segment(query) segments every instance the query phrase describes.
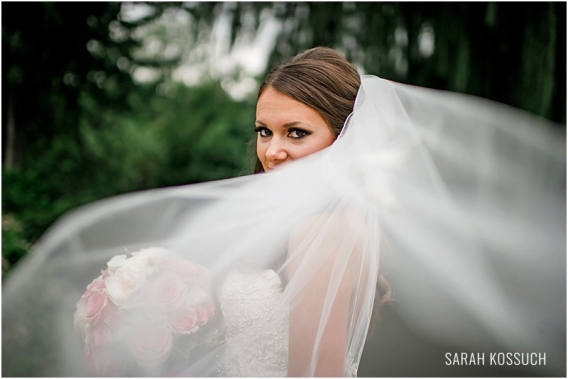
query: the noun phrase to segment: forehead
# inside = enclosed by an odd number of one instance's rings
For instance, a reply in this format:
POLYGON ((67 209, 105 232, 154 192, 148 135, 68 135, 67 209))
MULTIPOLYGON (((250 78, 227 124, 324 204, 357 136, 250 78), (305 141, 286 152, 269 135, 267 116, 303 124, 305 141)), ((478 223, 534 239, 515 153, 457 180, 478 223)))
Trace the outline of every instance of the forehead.
POLYGON ((271 87, 267 87, 262 93, 257 101, 256 114, 257 121, 264 122, 288 122, 292 121, 319 122, 325 122, 319 113, 307 105, 283 93, 278 91, 271 87))

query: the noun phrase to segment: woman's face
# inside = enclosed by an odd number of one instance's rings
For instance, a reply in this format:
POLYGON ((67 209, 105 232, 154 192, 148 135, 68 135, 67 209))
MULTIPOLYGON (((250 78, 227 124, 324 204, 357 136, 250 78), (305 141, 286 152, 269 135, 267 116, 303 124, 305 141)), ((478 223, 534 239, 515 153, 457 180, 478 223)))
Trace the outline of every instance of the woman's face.
POLYGON ((317 111, 302 103, 278 91, 271 87, 267 87, 260 96, 257 103, 255 129, 258 133, 257 142, 257 155, 265 171, 269 171, 280 164, 304 157, 331 145, 335 139, 334 133, 317 111))

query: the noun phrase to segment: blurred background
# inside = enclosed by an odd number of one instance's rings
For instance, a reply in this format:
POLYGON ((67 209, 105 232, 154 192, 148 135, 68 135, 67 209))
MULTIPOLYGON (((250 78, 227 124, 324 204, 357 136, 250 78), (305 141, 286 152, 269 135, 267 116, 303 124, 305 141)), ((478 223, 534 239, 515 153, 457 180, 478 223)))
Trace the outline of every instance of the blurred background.
MULTIPOLYGON (((372 74, 396 81, 479 96, 517 107, 551 120, 563 128, 566 123, 566 2, 461 2, 457 3, 437 2, 331 2, 176 3, 164 2, 2 2, 2 277, 16 265, 46 228, 66 210, 94 200, 132 191, 233 177, 250 173, 256 92, 265 74, 274 65, 312 46, 331 46, 344 54, 364 74, 372 74)), ((386 310, 381 327, 366 349, 360 369, 361 376, 426 376, 535 375, 532 371, 514 371, 488 367, 468 368, 444 367, 443 349, 417 337, 386 310), (376 341, 389 341, 389 350, 376 341)))

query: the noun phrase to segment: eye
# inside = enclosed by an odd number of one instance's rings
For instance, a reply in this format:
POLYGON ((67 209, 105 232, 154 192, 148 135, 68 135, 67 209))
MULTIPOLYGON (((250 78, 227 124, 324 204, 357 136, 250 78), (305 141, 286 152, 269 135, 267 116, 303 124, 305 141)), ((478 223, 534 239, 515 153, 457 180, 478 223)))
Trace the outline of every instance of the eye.
POLYGON ((310 133, 304 130, 295 128, 294 129, 290 129, 288 135, 292 138, 299 139, 304 137, 310 134, 310 133))
POLYGON ((255 132, 260 133, 258 134, 262 137, 267 137, 271 135, 272 135, 272 133, 268 128, 264 127, 255 127, 255 132))

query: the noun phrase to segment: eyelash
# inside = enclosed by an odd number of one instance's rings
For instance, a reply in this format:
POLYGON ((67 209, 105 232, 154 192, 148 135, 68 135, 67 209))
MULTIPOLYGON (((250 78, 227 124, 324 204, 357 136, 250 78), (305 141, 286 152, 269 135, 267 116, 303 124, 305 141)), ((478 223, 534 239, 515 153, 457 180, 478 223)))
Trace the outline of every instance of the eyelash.
POLYGON ((294 128, 290 129, 289 130, 289 134, 295 132, 300 134, 300 136, 296 137, 291 137, 295 139, 300 139, 309 135, 310 133, 302 129, 294 128))
POLYGON ((255 127, 254 130, 256 133, 260 133, 260 136, 263 137, 267 137, 267 135, 263 135, 263 133, 267 132, 270 133, 270 130, 268 128, 264 127, 255 127))
MULTIPOLYGON (((301 136, 296 137, 290 136, 291 138, 296 139, 300 139, 312 134, 302 129, 296 128, 292 128, 288 130, 288 134, 294 133, 295 132, 301 136)), ((265 127, 255 127, 254 130, 255 132, 260 133, 261 138, 262 137, 266 137, 270 136, 272 132, 267 128, 265 127), (263 136, 263 133, 267 133, 265 134, 263 136)))

